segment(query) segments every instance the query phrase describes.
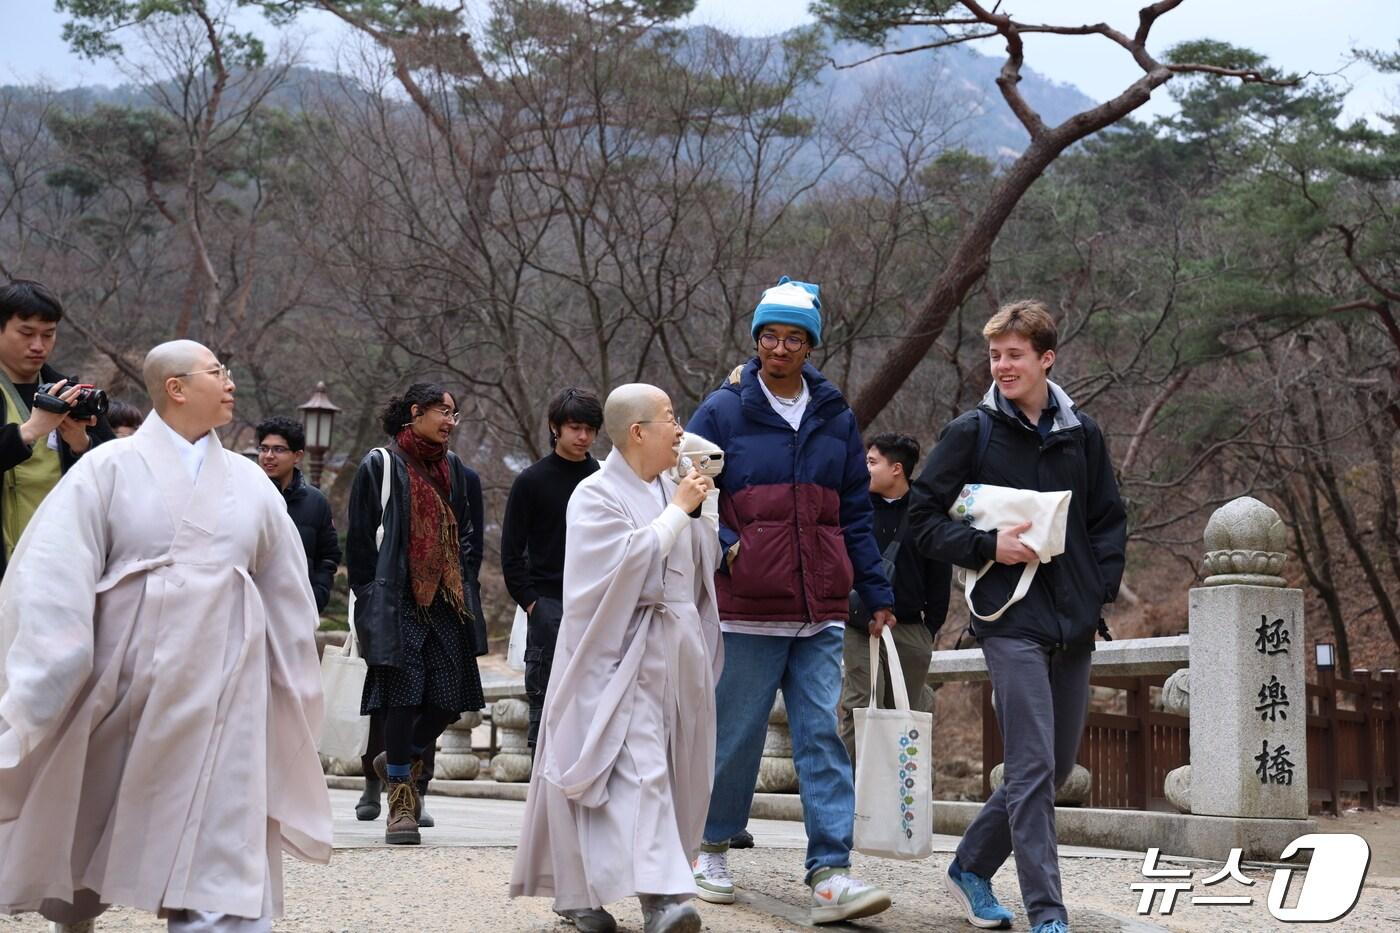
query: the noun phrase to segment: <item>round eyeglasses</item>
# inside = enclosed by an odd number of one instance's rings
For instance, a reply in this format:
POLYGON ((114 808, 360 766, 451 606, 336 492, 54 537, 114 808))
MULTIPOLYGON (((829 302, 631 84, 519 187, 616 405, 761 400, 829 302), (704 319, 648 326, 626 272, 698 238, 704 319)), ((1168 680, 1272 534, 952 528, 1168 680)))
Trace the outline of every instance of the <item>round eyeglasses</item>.
POLYGON ((762 333, 758 339, 759 345, 769 351, 776 350, 780 344, 789 352, 797 352, 807 345, 807 339, 794 335, 789 335, 781 338, 777 335, 772 333, 762 333))

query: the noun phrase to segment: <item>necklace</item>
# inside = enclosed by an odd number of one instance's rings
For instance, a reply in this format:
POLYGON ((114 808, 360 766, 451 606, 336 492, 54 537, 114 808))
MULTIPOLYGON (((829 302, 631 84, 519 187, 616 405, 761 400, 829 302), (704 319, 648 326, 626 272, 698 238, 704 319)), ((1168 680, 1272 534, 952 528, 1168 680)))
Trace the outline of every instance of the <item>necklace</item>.
POLYGON ((764 383, 764 388, 767 394, 778 403, 786 407, 794 407, 805 399, 808 393, 808 388, 804 379, 796 396, 792 397, 787 397, 779 395, 764 383))

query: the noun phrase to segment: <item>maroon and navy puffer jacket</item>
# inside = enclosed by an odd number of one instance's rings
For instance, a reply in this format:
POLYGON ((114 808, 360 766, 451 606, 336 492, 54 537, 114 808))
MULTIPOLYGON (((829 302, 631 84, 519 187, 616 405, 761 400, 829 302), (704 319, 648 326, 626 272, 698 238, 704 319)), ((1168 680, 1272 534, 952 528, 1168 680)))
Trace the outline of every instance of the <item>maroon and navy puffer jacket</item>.
POLYGON ((716 577, 721 620, 753 622, 817 622, 846 618, 852 586, 868 609, 893 606, 893 593, 881 569, 879 552, 874 537, 865 452, 856 421, 840 391, 809 364, 803 369, 811 397, 796 433, 774 410, 758 383, 759 360, 753 359, 703 401, 685 430, 706 438, 725 450, 725 467, 719 479, 720 540, 726 556, 716 577))

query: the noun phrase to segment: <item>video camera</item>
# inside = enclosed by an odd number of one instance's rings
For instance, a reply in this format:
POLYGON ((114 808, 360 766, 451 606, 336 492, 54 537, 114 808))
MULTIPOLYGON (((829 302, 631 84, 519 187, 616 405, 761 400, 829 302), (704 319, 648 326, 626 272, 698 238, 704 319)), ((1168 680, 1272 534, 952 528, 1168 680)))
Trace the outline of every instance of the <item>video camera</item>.
POLYGON ((55 393, 54 388, 58 381, 40 384, 37 388, 33 407, 55 414, 65 414, 77 420, 82 420, 105 415, 109 406, 108 396, 105 391, 90 384, 79 383, 77 377, 70 377, 62 388, 55 393), (80 390, 71 403, 64 400, 59 396, 75 386, 80 390))

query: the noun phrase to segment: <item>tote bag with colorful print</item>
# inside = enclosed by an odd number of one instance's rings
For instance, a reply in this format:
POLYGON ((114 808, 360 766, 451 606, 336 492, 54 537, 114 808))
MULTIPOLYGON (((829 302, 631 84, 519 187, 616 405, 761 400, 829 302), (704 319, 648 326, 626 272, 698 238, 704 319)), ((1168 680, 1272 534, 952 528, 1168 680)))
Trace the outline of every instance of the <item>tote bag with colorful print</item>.
POLYGON ((890 669, 889 676, 895 700, 895 709, 878 709, 876 688, 879 683, 880 662, 879 639, 870 637, 871 694, 868 708, 854 709, 856 755, 854 847, 863 854, 896 859, 923 859, 933 852, 931 758, 932 714, 910 710, 905 683, 891 630, 887 627, 881 632, 890 669))
POLYGON ((1068 515, 1072 494, 1070 490, 1044 492, 985 484, 969 484, 963 488, 948 512, 949 517, 982 530, 996 530, 1014 527, 1029 522, 1031 527, 1019 535, 1020 541, 1036 552, 1039 560, 1024 564, 1017 586, 1008 601, 996 611, 985 615, 977 612, 973 604, 973 592, 976 584, 995 562, 990 560, 978 571, 960 570, 969 612, 983 622, 995 622, 1014 604, 1025 596, 1041 563, 1047 563, 1064 552, 1068 515))

